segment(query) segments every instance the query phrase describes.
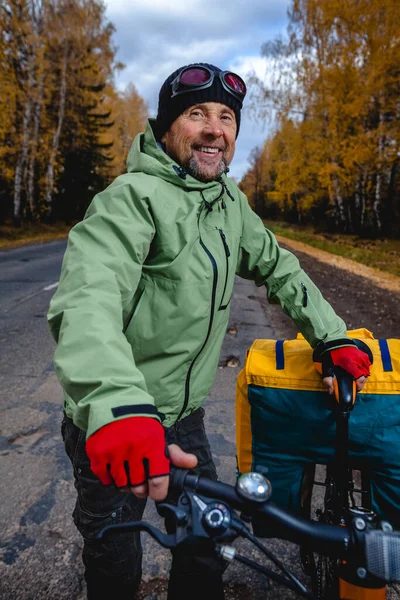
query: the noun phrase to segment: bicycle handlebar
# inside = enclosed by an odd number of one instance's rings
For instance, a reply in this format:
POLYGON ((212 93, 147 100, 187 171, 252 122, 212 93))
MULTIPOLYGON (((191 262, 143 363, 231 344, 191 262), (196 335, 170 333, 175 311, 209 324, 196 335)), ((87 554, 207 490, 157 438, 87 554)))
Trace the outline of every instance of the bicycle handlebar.
POLYGON ((224 501, 232 507, 252 516, 262 515, 270 527, 270 537, 278 537, 298 544, 310 541, 315 551, 324 554, 338 556, 345 556, 351 540, 352 530, 347 527, 339 527, 310 521, 294 515, 270 502, 259 504, 243 499, 233 486, 200 476, 191 474, 187 471, 180 469, 172 469, 170 487, 178 491, 190 490, 202 494, 207 497, 224 501))
POLYGON ((236 488, 221 482, 211 480, 180 469, 173 469, 171 475, 171 487, 178 491, 190 490, 201 494, 209 498, 225 501, 229 506, 243 511, 252 516, 261 515, 270 527, 270 537, 275 537, 299 544, 309 543, 315 552, 344 559, 355 551, 364 556, 367 569, 369 573, 386 582, 400 581, 400 534, 392 532, 390 526, 390 532, 376 529, 364 531, 344 526, 330 525, 308 520, 294 515, 269 501, 259 504, 243 499, 236 488))
MULTIPOLYGON (((389 523, 382 521, 378 529, 375 523, 367 523, 360 517, 354 518, 352 523, 347 526, 330 525, 298 517, 270 502, 268 493, 263 499, 248 495, 239 483, 247 476, 261 482, 260 489, 264 492, 271 484, 258 474, 251 473, 241 476, 236 487, 179 469, 173 468, 171 474, 170 490, 179 493, 178 505, 163 503, 158 505, 159 513, 175 521, 175 533, 164 534, 151 524, 141 521, 108 526, 101 531, 99 538, 109 531, 146 531, 161 545, 167 548, 173 548, 181 544, 189 544, 187 549, 197 548, 209 552, 211 548, 228 548, 220 544, 231 541, 240 535, 249 538, 267 557, 272 555, 246 527, 243 517, 260 518, 268 528, 268 536, 286 540, 299 544, 306 544, 315 552, 343 560, 358 567, 364 566, 371 575, 383 582, 400 581, 400 534, 393 533, 389 523), (234 515, 232 508, 242 511, 242 516, 234 515)), ((281 581, 286 587, 294 586, 299 594, 307 598, 311 597, 302 585, 286 570, 292 578, 281 581)), ((266 569, 249 560, 248 565, 259 570, 266 569)), ((274 572, 268 576, 278 577, 274 572)))

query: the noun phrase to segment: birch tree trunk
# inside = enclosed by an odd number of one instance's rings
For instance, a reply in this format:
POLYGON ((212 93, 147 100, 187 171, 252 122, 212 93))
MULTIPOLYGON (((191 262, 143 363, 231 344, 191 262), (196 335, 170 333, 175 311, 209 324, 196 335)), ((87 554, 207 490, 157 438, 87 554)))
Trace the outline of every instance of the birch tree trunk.
MULTIPOLYGON (((325 87, 325 70, 326 58, 325 45, 321 37, 322 33, 319 28, 316 18, 314 16, 312 25, 317 59, 317 65, 320 81, 321 88, 320 88, 322 107, 322 113, 323 133, 327 143, 327 147, 331 164, 337 166, 338 161, 335 157, 337 154, 334 148, 334 142, 330 126, 331 122, 328 106, 328 96, 325 87)), ((331 201, 335 207, 340 225, 346 222, 343 197, 339 180, 337 174, 333 173, 331 177, 331 201)))
POLYGON ((32 109, 32 98, 31 91, 33 88, 35 79, 34 72, 35 59, 33 52, 30 52, 28 62, 28 79, 26 93, 26 101, 23 120, 22 135, 22 147, 16 163, 14 182, 14 195, 13 218, 16 225, 20 225, 21 215, 21 207, 22 185, 25 175, 25 171, 29 148, 29 133, 31 121, 32 109))
MULTIPOLYGON (((43 64, 42 64, 36 93, 34 101, 33 118, 33 129, 31 139, 29 162, 26 177, 26 202, 32 216, 35 213, 34 200, 35 165, 36 161, 41 112, 43 103, 45 72, 43 64)), ((41 0, 32 1, 32 20, 36 42, 35 45, 35 54, 37 58, 37 63, 40 64, 44 59, 44 51, 45 39, 43 34, 44 32, 46 3, 41 0)))
POLYGON ((64 44, 63 61, 61 70, 60 93, 60 98, 58 110, 58 118, 56 131, 53 136, 53 140, 48 163, 46 175, 46 191, 45 196, 47 207, 47 216, 51 215, 53 206, 52 205, 54 185, 54 165, 58 150, 63 121, 65 112, 65 106, 67 86, 66 81, 68 50, 67 39, 64 44))
POLYGON ((381 224, 380 214, 382 201, 382 197, 383 173, 380 171, 378 171, 375 191, 373 204, 372 208, 378 232, 381 232, 382 228, 382 222, 381 224))
POLYGON ((343 224, 346 220, 344 206, 344 202, 339 181, 339 180, 336 174, 332 174, 332 182, 334 193, 334 198, 339 218, 339 222, 343 224))
POLYGON ((33 121, 32 141, 31 145, 29 162, 27 176, 26 201, 32 216, 35 212, 34 201, 34 187, 35 173, 36 153, 37 151, 41 112, 42 108, 44 81, 44 73, 42 73, 39 81, 38 92, 38 96, 35 102, 33 121))
POLYGON ((379 123, 378 146, 378 159, 377 164, 378 168, 377 172, 376 183, 374 198, 372 209, 376 224, 379 234, 382 230, 382 224, 380 215, 382 206, 382 195, 385 176, 383 168, 384 159, 385 137, 382 131, 383 119, 383 112, 380 104, 379 113, 379 123))
POLYGON ((364 168, 359 175, 356 183, 355 190, 355 200, 356 216, 357 220, 355 230, 360 231, 363 227, 365 221, 366 201, 366 195, 365 191, 366 181, 366 173, 364 168))

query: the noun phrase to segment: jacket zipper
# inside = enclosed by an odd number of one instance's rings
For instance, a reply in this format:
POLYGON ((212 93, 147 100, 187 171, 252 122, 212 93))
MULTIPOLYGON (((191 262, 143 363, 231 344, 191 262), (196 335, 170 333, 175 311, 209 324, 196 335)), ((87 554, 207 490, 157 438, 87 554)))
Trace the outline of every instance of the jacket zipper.
POLYGON ((307 289, 304 283, 302 282, 300 283, 303 293, 303 302, 302 304, 304 308, 307 307, 308 297, 307 289))
POLYGON ((318 320, 321 327, 324 327, 324 324, 310 296, 304 283, 302 281, 300 284, 303 294, 303 300, 302 304, 305 309, 309 303, 310 306, 313 310, 318 320))
POLYGON ((190 379, 192 370, 197 359, 203 350, 210 336, 211 331, 214 318, 214 314, 216 294, 218 275, 218 268, 215 259, 200 237, 200 243, 210 260, 213 270, 213 281, 211 305, 210 318, 207 334, 204 342, 190 365, 185 382, 185 393, 183 407, 177 419, 179 422, 186 409, 189 401, 190 385, 190 379))
POLYGON ((221 303, 218 310, 225 310, 227 307, 229 303, 224 305, 223 306, 223 302, 225 295, 228 280, 229 268, 229 263, 228 259, 230 255, 230 251, 226 240, 226 237, 222 229, 218 229, 224 247, 226 259, 226 270, 225 281, 222 295, 221 299, 221 303))

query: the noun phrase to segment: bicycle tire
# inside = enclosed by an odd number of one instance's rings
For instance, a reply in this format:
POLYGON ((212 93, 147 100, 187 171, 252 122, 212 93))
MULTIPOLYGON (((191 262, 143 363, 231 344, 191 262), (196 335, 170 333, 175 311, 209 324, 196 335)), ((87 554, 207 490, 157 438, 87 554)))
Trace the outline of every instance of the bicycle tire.
MULTIPOLYGON (((338 566, 338 561, 322 554, 313 553, 311 549, 306 546, 301 546, 300 551, 301 563, 304 571, 311 579, 311 588, 316 600, 337 600, 339 596, 339 583, 337 570, 338 566)), ((326 468, 325 483, 326 487, 324 497, 323 508, 316 512, 318 522, 331 525, 334 524, 332 505, 335 495, 334 482, 334 478, 328 466, 326 468)), ((302 505, 303 515, 307 518, 311 519, 311 498, 307 496, 307 502, 302 505)))

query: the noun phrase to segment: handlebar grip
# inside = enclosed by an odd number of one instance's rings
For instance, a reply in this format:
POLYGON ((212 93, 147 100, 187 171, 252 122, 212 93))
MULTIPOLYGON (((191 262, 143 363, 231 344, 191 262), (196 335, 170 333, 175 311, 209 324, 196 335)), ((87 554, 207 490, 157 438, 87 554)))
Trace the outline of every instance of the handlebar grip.
POLYGON ((173 490, 181 492, 184 490, 185 482, 186 478, 189 473, 188 469, 177 468, 171 465, 170 476, 170 482, 169 487, 173 490))
POLYGON ((366 567, 369 573, 388 583, 393 582, 400 581, 400 534, 396 533, 389 533, 378 530, 368 532, 365 536, 366 567))
POLYGON ((333 381, 335 398, 341 409, 350 410, 354 404, 356 396, 356 383, 351 374, 341 367, 335 367, 334 369, 335 377, 333 381))

